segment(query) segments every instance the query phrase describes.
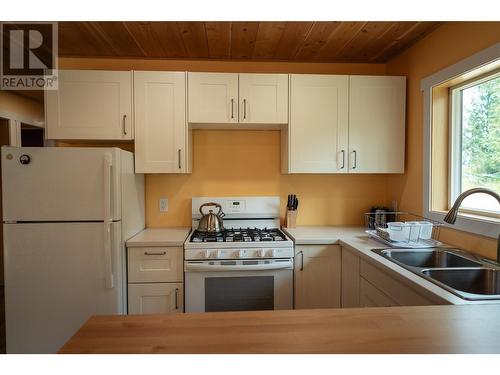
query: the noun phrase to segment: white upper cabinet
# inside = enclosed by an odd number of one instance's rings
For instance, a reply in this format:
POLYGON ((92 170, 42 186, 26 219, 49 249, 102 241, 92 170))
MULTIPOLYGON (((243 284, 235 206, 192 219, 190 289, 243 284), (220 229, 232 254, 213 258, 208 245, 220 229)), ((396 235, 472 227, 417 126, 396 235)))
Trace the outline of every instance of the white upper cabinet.
POLYGON ((238 122, 238 73, 208 73, 188 72, 188 121, 194 123, 217 123, 221 124, 238 122))
POLYGON ((349 173, 404 173, 405 147, 405 105, 406 83, 405 77, 397 76, 350 76, 349 125, 349 173))
POLYGON ((282 134, 282 169, 284 173, 404 173, 405 143, 405 77, 387 76, 300 75, 293 74, 290 77, 290 119, 288 131, 282 134))
POLYGON ((133 139, 132 96, 132 73, 128 71, 97 71, 75 70, 59 70, 59 90, 45 90, 45 120, 48 139, 65 139, 102 140, 128 140, 133 139))
POLYGON ((288 122, 288 74, 258 74, 250 73, 246 74, 230 73, 209 73, 189 72, 188 77, 188 122, 193 123, 202 123, 225 124, 235 123, 258 124, 283 124, 288 122))
POLYGON ((239 74, 239 123, 272 124, 288 123, 288 74, 239 74))
POLYGON ((187 148, 186 135, 187 131, 186 118, 186 72, 178 72, 134 71, 134 78, 135 137, 135 163, 136 173, 184 173, 188 171, 187 164, 187 148))
POLYGON ((290 79, 290 112, 289 135, 289 173, 347 173, 348 131, 348 112, 349 108, 348 99, 349 80, 348 76, 336 75, 291 74, 290 79))

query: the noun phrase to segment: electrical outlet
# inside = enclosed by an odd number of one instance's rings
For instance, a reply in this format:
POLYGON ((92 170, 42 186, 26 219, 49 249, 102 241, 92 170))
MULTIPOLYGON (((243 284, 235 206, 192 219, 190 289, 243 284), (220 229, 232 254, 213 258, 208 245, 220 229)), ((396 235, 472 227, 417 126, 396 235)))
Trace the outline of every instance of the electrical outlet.
POLYGON ((168 212, 168 199, 166 198, 160 198, 159 201, 159 211, 162 212, 168 212))

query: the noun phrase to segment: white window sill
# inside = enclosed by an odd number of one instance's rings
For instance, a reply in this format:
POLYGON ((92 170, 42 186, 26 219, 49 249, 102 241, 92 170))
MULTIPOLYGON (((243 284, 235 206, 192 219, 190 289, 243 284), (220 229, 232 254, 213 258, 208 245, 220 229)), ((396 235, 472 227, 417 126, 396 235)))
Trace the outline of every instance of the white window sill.
MULTIPOLYGON (((498 238, 500 229, 500 219, 489 217, 469 214, 459 213, 455 224, 450 224, 444 223, 446 227, 492 238, 498 238)), ((444 218, 447 212, 437 211, 424 212, 424 216, 439 222, 444 222, 444 218)))

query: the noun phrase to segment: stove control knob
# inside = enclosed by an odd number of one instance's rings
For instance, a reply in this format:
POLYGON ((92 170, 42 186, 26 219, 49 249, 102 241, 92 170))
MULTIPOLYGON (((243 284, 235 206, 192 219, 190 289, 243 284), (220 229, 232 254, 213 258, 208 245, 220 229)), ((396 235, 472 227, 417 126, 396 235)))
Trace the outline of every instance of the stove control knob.
POLYGON ((265 256, 265 251, 262 249, 260 249, 256 251, 256 256, 262 258, 265 256))
POLYGON ((244 251, 242 250, 240 250, 236 252, 236 257, 239 258, 243 258, 244 256, 244 251))
POLYGON ((221 250, 216 250, 212 252, 213 259, 214 258, 221 258, 221 250))
POLYGON ((205 250, 201 252, 200 255, 203 258, 209 258, 210 256, 210 254, 208 250, 205 250))
POLYGON ((268 256, 274 258, 276 257, 276 250, 273 249, 268 251, 268 256))

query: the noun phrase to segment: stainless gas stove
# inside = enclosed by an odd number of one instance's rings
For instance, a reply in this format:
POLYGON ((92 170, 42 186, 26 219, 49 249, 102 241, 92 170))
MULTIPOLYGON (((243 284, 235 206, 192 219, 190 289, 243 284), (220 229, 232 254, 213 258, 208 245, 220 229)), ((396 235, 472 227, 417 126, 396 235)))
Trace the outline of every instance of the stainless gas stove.
POLYGON ((293 243, 279 228, 279 217, 280 201, 279 197, 252 197, 220 198, 192 198, 192 232, 184 244, 185 252, 185 262, 186 312, 291 309, 293 305, 293 258, 294 254, 293 243), (199 207, 208 202, 220 203, 225 216, 223 221, 224 231, 214 234, 209 234, 197 231, 200 216, 199 207))

